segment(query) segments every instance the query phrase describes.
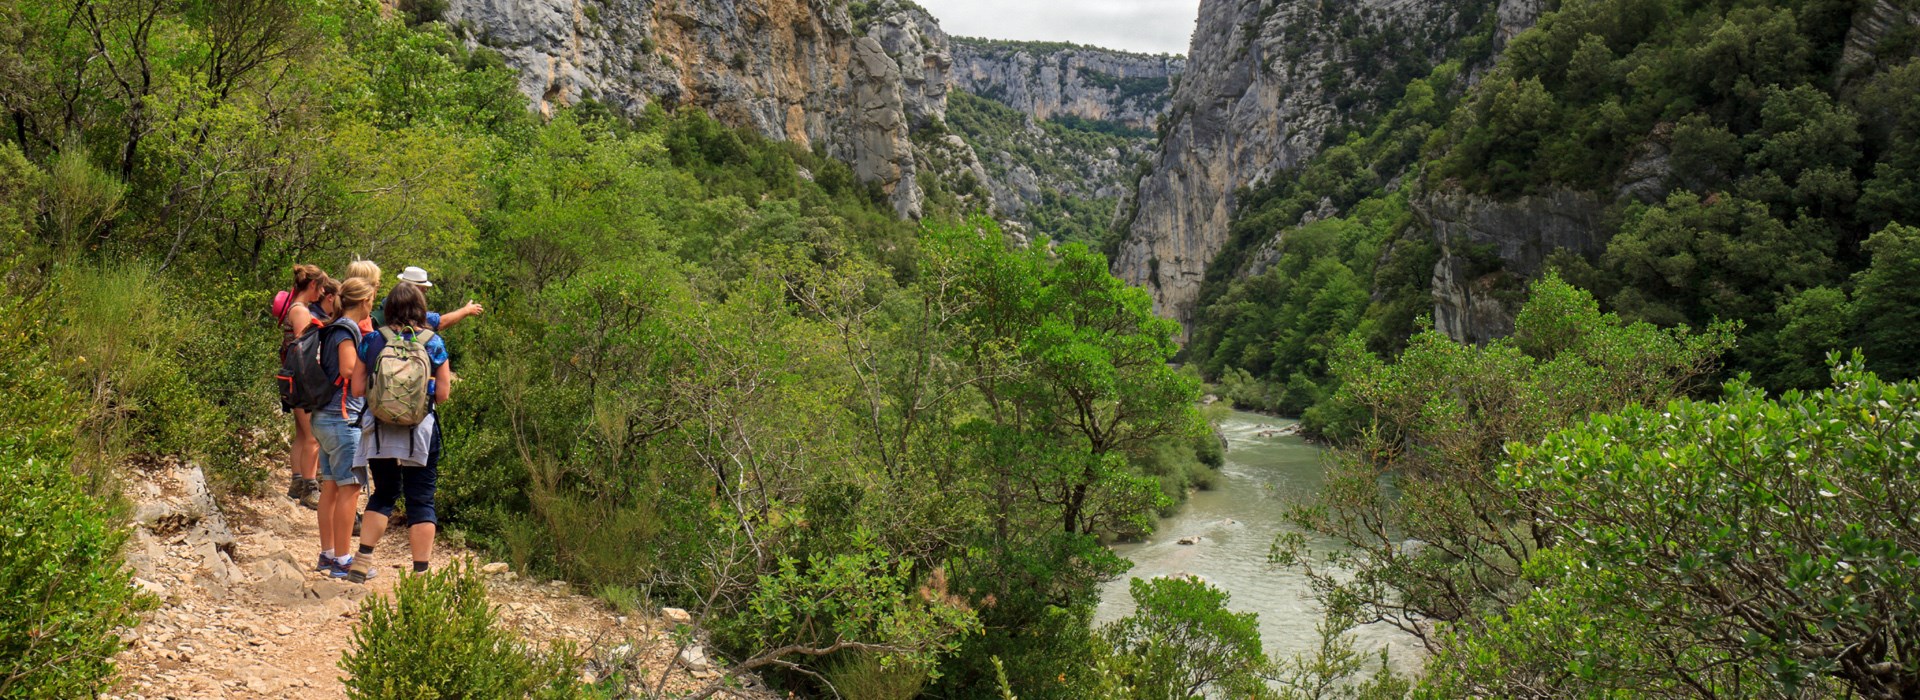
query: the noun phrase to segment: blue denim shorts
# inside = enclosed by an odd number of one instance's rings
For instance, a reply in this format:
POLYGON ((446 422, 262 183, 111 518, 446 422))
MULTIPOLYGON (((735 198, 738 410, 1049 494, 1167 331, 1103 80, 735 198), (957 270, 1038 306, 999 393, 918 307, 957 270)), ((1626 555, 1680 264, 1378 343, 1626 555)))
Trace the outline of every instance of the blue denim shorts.
POLYGON ((368 485, 371 481, 366 467, 354 467, 361 440, 361 429, 333 411, 323 411, 313 415, 311 421, 314 435, 319 446, 319 458, 317 478, 321 481, 331 481, 341 486, 368 485))

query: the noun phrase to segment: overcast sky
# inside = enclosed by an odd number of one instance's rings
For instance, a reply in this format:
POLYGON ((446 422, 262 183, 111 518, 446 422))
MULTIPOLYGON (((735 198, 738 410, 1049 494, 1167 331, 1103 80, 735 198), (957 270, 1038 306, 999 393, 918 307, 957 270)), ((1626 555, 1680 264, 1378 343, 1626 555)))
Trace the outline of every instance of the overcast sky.
POLYGON ((943 29, 952 35, 1001 39, 1065 41, 1136 52, 1186 54, 1197 16, 1199 0, 916 0, 938 19, 943 29))

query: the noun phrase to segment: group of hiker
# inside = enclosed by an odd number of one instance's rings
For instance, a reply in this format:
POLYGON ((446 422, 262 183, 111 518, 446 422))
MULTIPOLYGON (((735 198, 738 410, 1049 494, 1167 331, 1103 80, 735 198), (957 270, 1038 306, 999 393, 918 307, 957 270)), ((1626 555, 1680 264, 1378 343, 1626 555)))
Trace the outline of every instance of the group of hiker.
POLYGON ((336 280, 314 265, 295 265, 291 288, 275 295, 270 313, 283 329, 279 388, 283 409, 294 417, 294 438, 289 451, 291 478, 287 496, 316 511, 321 538, 316 571, 360 584, 374 576, 373 549, 391 523, 407 525, 414 572, 427 570, 437 526, 434 500, 443 438, 434 408, 450 399, 455 381, 445 342, 437 333, 485 310, 474 302, 442 315, 428 310, 426 292, 433 286, 425 269, 407 266, 376 309, 383 280, 379 265, 361 259, 348 265, 344 279, 336 280), (361 490, 371 486, 364 514, 358 511, 361 490), (404 515, 395 516, 396 505, 404 498, 404 515))

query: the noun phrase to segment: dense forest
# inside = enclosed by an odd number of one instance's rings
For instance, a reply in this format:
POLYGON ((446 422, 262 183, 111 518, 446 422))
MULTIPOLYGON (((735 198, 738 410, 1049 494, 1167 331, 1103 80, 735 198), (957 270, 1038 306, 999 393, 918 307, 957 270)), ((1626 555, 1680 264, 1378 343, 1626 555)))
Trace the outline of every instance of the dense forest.
POLYGON ((1590 257, 1562 251, 1547 264, 1628 319, 1699 328, 1720 319, 1744 324, 1721 378, 1749 372, 1755 385, 1773 390, 1824 387, 1827 351, 1860 346, 1872 369, 1902 377, 1915 376, 1913 295, 1890 284, 1914 255, 1916 129, 1920 129, 1920 65, 1912 61, 1919 40, 1911 27, 1893 27, 1875 46, 1846 46, 1856 2, 1723 3, 1592 0, 1567 3, 1513 40, 1492 70, 1452 62, 1407 85, 1400 102, 1364 128, 1338 135, 1313 162, 1254 188, 1235 219, 1233 241, 1209 275, 1188 356, 1241 403, 1308 418, 1319 430, 1338 430, 1329 360, 1333 340, 1358 330, 1378 352, 1395 351, 1430 307, 1427 279, 1444 243, 1465 260, 1465 277, 1485 284, 1511 307, 1524 297, 1524 278, 1504 273, 1496 252, 1435 238, 1414 214, 1439 197, 1497 201, 1564 192, 1596 192, 1608 204, 1600 225, 1605 249, 1590 257))
MULTIPOLYGON (((433 269, 435 307, 481 299, 487 314, 447 335, 462 381, 446 407, 441 511, 449 529, 520 570, 572 582, 618 608, 685 607, 730 666, 797 696, 883 698, 1913 697, 1920 692, 1919 383, 1919 229, 1920 67, 1909 32, 1848 60, 1841 34, 1854 6, 1834 0, 1727 4, 1655 0, 1572 1, 1514 40, 1495 68, 1445 62, 1405 85, 1395 106, 1246 198, 1229 254, 1257 273, 1214 279, 1181 369, 1174 322, 1154 316, 1149 293, 1114 278, 1078 203, 1061 204, 1059 242, 1019 246, 955 195, 908 222, 844 163, 726 126, 694 108, 620 115, 592 101, 538 117, 497 54, 456 41, 433 3, 362 0, 12 0, 0 11, 0 479, 0 697, 92 697, 113 685, 120 630, 150 607, 118 560, 127 532, 122 473, 164 459, 203 463, 226 495, 273 488, 284 429, 271 382, 278 333, 265 308, 296 262, 338 271, 354 258, 433 269), (1290 513, 1305 533, 1275 542, 1272 562, 1310 576, 1326 619, 1316 655, 1269 659, 1252 614, 1230 612, 1227 594, 1195 578, 1133 581, 1134 615, 1094 626, 1098 589, 1129 566, 1105 545, 1150 534, 1155 517, 1212 479, 1224 456, 1201 407, 1203 375, 1240 405, 1297 413, 1336 443, 1324 496, 1290 513), (1494 198, 1611 186, 1649 132, 1671 149, 1666 193, 1615 205, 1613 241, 1598 258, 1562 257, 1536 280, 1478 269, 1518 309, 1510 337, 1462 345, 1425 325, 1439 244, 1415 234, 1417 199, 1437 190, 1494 198), (1424 648, 1424 669, 1406 676, 1343 633, 1360 623, 1398 627, 1424 648)), ((625 697, 627 678, 582 679, 566 649, 533 649, 486 622, 481 582, 456 567, 398 583, 399 613, 371 605, 345 668, 354 697, 625 697)), ((960 97, 951 126, 988 132, 1010 115, 960 97)), ((1068 123, 1039 126, 1052 139, 1101 147, 1114 135, 1068 123)))

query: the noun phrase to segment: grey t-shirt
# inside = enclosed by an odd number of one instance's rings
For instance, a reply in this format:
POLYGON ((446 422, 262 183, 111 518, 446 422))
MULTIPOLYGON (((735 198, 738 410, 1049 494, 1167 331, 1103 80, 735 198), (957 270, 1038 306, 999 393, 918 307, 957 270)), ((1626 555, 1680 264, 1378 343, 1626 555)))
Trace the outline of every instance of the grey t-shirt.
POLYGON ((431 443, 436 416, 430 411, 421 422, 414 426, 401 426, 382 423, 369 416, 366 421, 368 427, 363 428, 360 446, 355 466, 367 466, 370 459, 395 458, 401 466, 418 467, 426 465, 430 455, 431 443))

